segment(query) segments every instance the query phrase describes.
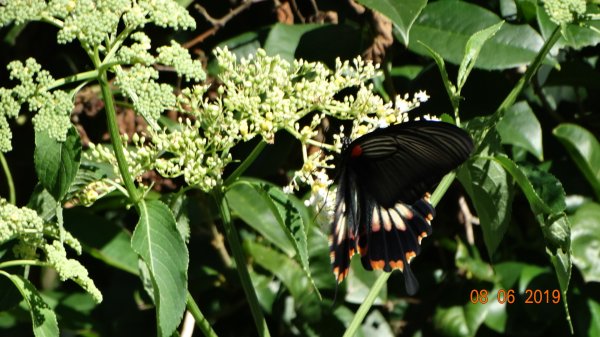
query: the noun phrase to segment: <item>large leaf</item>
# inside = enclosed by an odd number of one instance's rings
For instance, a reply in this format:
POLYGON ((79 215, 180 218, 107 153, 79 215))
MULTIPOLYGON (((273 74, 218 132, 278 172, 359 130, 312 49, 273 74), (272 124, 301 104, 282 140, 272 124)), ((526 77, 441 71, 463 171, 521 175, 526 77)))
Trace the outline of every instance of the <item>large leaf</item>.
POLYGON ((272 199, 265 193, 256 188, 256 186, 247 181, 240 181, 231 185, 225 195, 228 203, 234 214, 240 218, 247 224, 290 257, 294 255, 296 251, 289 233, 286 233, 284 220, 280 215, 272 199))
POLYGON ((50 138, 47 132, 36 132, 35 139, 36 146, 34 156, 35 169, 39 179, 42 184, 52 195, 57 200, 61 200, 67 192, 77 173, 80 164, 81 154, 81 145, 79 136, 77 131, 73 126, 68 130, 66 139, 63 143, 50 138))
MULTIPOLYGON (((418 18, 412 28, 409 49, 423 55, 428 55, 427 51, 416 41, 421 41, 440 54, 445 60, 460 65, 468 39, 475 33, 502 21, 496 14, 481 7, 473 4, 461 1, 439 1, 429 3, 418 18)), ((476 63, 476 68, 491 69, 503 69, 516 67, 528 64, 536 55, 543 45, 543 39, 534 29, 527 25, 520 25, 504 24, 494 37, 485 44, 476 63)))
POLYGON ((280 280, 281 280, 296 302, 296 308, 301 310, 305 314, 309 313, 319 315, 321 313, 310 313, 310 310, 305 310, 308 308, 314 309, 316 304, 320 302, 318 294, 310 284, 310 280, 306 275, 301 266, 294 260, 282 254, 275 250, 247 239, 244 243, 244 248, 248 251, 248 255, 253 257, 254 261, 263 268, 269 271, 280 280))
POLYGON ((583 277, 586 282, 600 282, 600 263, 597 262, 600 260, 600 204, 591 202, 585 204, 578 209, 574 215, 569 218, 572 226, 571 235, 573 262, 580 271, 583 277))
MULTIPOLYGON (((479 304, 468 303, 462 306, 440 307, 442 306, 436 308, 433 320, 434 328, 439 336, 468 337, 475 336, 477 331, 487 316, 488 306, 479 304)), ((490 298, 490 300, 495 300, 494 298, 490 298)))
POLYGON ((289 25, 285 24, 275 24, 269 33, 264 45, 265 51, 270 55, 277 55, 292 63, 295 57, 295 52, 302 36, 307 32, 323 26, 318 24, 289 25))
POLYGON ((512 201, 513 197, 512 184, 510 177, 500 164, 493 161, 482 159, 476 159, 468 165, 464 165, 457 171, 457 177, 469 195, 480 221, 485 244, 489 255, 491 257, 502 240, 509 224, 512 211, 512 201))
MULTIPOLYGON (((299 261, 305 273, 315 290, 318 290, 312 278, 309 266, 309 262, 306 230, 304 225, 307 211, 303 203, 293 196, 283 192, 281 188, 269 183, 255 179, 242 179, 233 184, 226 195, 231 208, 237 212, 240 211, 246 215, 246 219, 250 219, 253 223, 247 223, 261 233, 278 233, 282 232, 286 237, 285 244, 282 245, 287 248, 287 243, 291 244, 294 253, 299 257, 299 261), (264 207, 260 214, 268 218, 274 219, 280 228, 280 232, 273 228, 266 228, 263 219, 255 217, 258 213, 248 215, 246 210, 239 208, 246 203, 253 203, 261 199, 261 204, 254 204, 258 207, 264 207), (239 191, 243 191, 244 195, 239 195, 239 191), (246 200, 249 196, 253 200, 246 200), (247 189, 249 185, 252 189, 247 189)), ((280 243, 272 241, 277 247, 282 247, 281 241, 280 243)))
POLYGON ((574 124, 565 123, 560 125, 553 130, 553 134, 557 137, 566 148, 569 154, 592 187, 598 199, 600 199, 600 145, 597 139, 594 135, 584 128, 574 124))
POLYGON ((414 22, 427 3, 427 0, 358 0, 358 2, 369 8, 377 11, 388 17, 395 25, 401 38, 401 42, 405 45, 408 45, 409 41, 409 32, 414 22))
POLYGON ((153 285, 154 297, 157 310, 157 326, 160 336, 170 336, 180 323, 186 303, 187 289, 187 281, 188 253, 187 248, 178 230, 173 216, 169 208, 163 203, 157 200, 148 201, 142 200, 138 205, 138 211, 140 218, 132 236, 131 243, 132 247, 144 262, 149 272, 153 285))
POLYGON ((505 111, 503 118, 498 123, 496 127, 502 139, 502 143, 522 147, 533 155, 539 160, 543 161, 542 131, 540 123, 528 104, 524 101, 515 104, 505 111))
POLYGON ((34 335, 37 337, 54 337, 59 336, 59 331, 55 313, 40 295, 38 291, 31 282, 19 275, 10 274, 0 270, 0 274, 6 276, 17 288, 25 300, 31 315, 34 335))

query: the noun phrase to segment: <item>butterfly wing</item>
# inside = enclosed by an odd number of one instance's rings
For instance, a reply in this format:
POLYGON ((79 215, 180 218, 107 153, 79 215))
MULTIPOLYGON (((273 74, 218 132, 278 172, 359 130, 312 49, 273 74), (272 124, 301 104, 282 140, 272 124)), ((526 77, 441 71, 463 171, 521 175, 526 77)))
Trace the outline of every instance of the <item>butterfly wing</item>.
POLYGON ((331 259, 338 284, 347 276, 351 256, 358 250, 362 256, 361 260, 365 269, 402 270, 405 276, 407 292, 412 295, 418 290, 418 282, 410 270, 409 263, 420 251, 421 239, 431 234, 430 222, 435 212, 427 197, 423 197, 433 183, 467 159, 473 147, 471 139, 466 132, 448 123, 425 121, 404 123, 378 130, 357 139, 344 151, 338 183, 336 207, 330 240, 331 259))
POLYGON ((424 121, 414 121, 399 124, 375 131, 357 139, 348 146, 349 154, 348 165, 356 174, 357 178, 377 203, 385 207, 390 207, 400 200, 411 205, 418 200, 437 182, 447 173, 457 167, 468 158, 473 148, 472 140, 466 132, 454 125, 442 122, 424 121))

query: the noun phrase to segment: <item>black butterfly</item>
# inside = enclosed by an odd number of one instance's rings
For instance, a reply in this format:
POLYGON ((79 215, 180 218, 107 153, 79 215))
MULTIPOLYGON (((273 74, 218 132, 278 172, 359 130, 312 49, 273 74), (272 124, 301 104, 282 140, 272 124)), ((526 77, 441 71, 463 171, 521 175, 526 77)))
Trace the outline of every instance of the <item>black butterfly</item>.
POLYGON ((399 268, 404 274, 407 293, 413 295, 418 291, 418 283, 408 264, 420 251, 421 239, 431 234, 431 224, 435 211, 429 200, 428 190, 446 174, 461 164, 469 157, 473 147, 472 139, 465 131, 449 123, 430 121, 411 121, 376 130, 353 141, 343 149, 339 173, 337 177, 337 196, 330 240, 330 256, 334 274, 339 284, 348 274, 351 257, 358 251, 361 255, 361 261, 364 269, 389 271, 399 268))

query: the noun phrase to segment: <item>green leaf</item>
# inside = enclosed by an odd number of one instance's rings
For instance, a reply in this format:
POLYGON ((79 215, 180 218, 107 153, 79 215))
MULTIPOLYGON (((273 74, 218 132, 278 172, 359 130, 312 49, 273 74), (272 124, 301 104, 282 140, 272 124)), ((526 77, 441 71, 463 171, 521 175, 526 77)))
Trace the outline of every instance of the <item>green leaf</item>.
POLYGON ((522 147, 535 156, 538 160, 543 161, 542 132, 541 126, 537 118, 526 101, 522 101, 515 104, 505 111, 503 118, 497 123, 496 128, 502 139, 502 143, 522 147))
POLYGON ((561 124, 553 130, 553 134, 558 138, 565 147, 569 154, 588 181, 595 193, 597 199, 600 199, 600 145, 597 139, 594 135, 584 128, 574 124, 561 124))
POLYGON ((457 248, 455 256, 455 265, 462 271, 466 271, 468 275, 472 275, 479 280, 490 281, 490 282, 494 280, 494 275, 492 267, 481 259, 478 253, 474 247, 472 249, 475 254, 471 254, 468 247, 457 237, 457 248))
MULTIPOLYGON (((494 13, 474 4, 461 1, 440 1, 429 3, 418 18, 412 28, 409 49, 423 55, 429 55, 420 45, 414 42, 419 40, 426 44, 441 55, 445 60, 458 65, 463 58, 465 47, 469 38, 478 31, 499 23, 501 19, 494 13)), ((534 29, 527 25, 520 25, 504 24, 495 36, 487 42, 482 49, 475 66, 482 69, 506 69, 525 65, 531 62, 543 45, 544 40, 534 29)))
POLYGON ((536 168, 522 167, 523 170, 534 189, 537 195, 549 209, 549 213, 554 214, 563 212, 566 208, 566 195, 561 183, 555 176, 548 172, 536 168))
POLYGON ((317 292, 310 285, 310 281, 300 265, 294 260, 280 253, 273 249, 250 240, 244 240, 244 248, 248 251, 248 255, 253 257, 254 261, 262 267, 270 272, 283 282, 296 302, 296 308, 301 308, 304 306, 314 307, 312 304, 320 302, 317 292))
POLYGON ((296 251, 288 233, 284 230, 285 226, 284 221, 281 217, 272 199, 265 193, 256 188, 256 186, 249 182, 241 179, 230 186, 225 195, 228 203, 234 214, 289 256, 293 256, 296 251))
POLYGON ((463 58, 460 64, 457 79, 457 84, 458 92, 460 93, 467 79, 469 74, 474 66, 482 48, 487 41, 497 33, 504 23, 504 21, 501 21, 496 24, 475 33, 469 38, 466 44, 463 58))
POLYGON ((469 195, 480 221, 485 244, 489 255, 491 257, 501 242, 509 224, 512 211, 512 202, 513 198, 512 183, 510 177, 502 167, 501 165, 493 161, 478 159, 460 167, 457 173, 457 177, 469 195))
POLYGON ((504 155, 499 155, 491 158, 496 162, 502 166, 513 177, 520 187, 529 202, 532 209, 535 214, 548 214, 553 213, 551 208, 540 198, 531 182, 521 168, 516 165, 511 159, 504 155))
POLYGON ((569 218, 572 226, 571 235, 573 262, 581 272, 583 279, 587 282, 600 282, 600 263, 598 263, 600 256, 600 204, 589 202, 582 206, 569 218))
POLYGON ((270 55, 278 55, 282 58, 290 62, 293 62, 295 58, 295 52, 303 35, 307 32, 323 26, 319 24, 303 24, 299 25, 275 24, 269 33, 264 45, 265 52, 270 55))
POLYGON ((157 200, 149 201, 142 200, 138 205, 139 220, 134 231, 131 241, 132 247, 144 262, 150 273, 153 285, 155 303, 157 308, 157 326, 160 336, 170 336, 180 323, 186 303, 187 289, 187 283, 188 253, 187 248, 177 228, 173 215, 168 207, 163 203, 157 200))
POLYGON ((427 3, 427 0, 358 0, 358 2, 373 10, 377 11, 389 18, 396 26, 401 38, 401 42, 406 46, 409 44, 409 34, 411 27, 427 3))
MULTIPOLYGON (((383 272, 379 271, 371 271, 365 270, 360 261, 360 257, 356 257, 351 260, 350 269, 346 282, 347 286, 345 300, 350 303, 359 304, 363 302, 379 276, 383 272)), ((384 286, 378 294, 374 302, 375 305, 383 305, 387 299, 387 286, 384 286)))
POLYGON ((418 42, 428 53, 432 57, 436 63, 440 72, 441 77, 448 96, 454 107, 458 97, 457 90, 453 83, 450 80, 446 69, 444 60, 442 56, 429 46, 420 40, 416 42, 418 42))
POLYGON ((0 274, 2 274, 12 281, 19 291, 25 300, 30 311, 32 322, 34 335, 37 337, 55 337, 59 336, 59 331, 56 316, 54 312, 40 295, 38 291, 31 282, 19 275, 13 275, 0 270, 0 274))
POLYGON ((273 277, 267 276, 262 275, 257 273, 252 270, 249 270, 253 286, 256 292, 257 298, 261 305, 264 311, 270 314, 272 313, 273 305, 277 297, 280 286, 274 286, 273 277))
POLYGON ((72 126, 68 131, 66 140, 62 142, 57 141, 49 137, 47 132, 36 132, 35 139, 36 146, 34 154, 34 160, 36 172, 41 183, 52 195, 57 200, 61 200, 67 192, 77 173, 80 164, 81 156, 81 145, 79 136, 77 130, 72 126))
MULTIPOLYGON (((475 336, 477 331, 487 316, 488 306, 481 304, 474 304, 469 302, 463 306, 457 306, 445 307, 437 306, 433 319, 434 328, 439 336, 466 337, 475 336)), ((489 300, 496 300, 492 298, 489 300)))
POLYGON ((65 210, 64 215, 64 222, 65 228, 80 240, 85 251, 95 258, 100 260, 109 265, 135 275, 139 275, 138 264, 138 257, 131 247, 131 238, 129 233, 119 226, 91 212, 87 208, 78 207, 65 210))
POLYGON ((587 302, 590 314, 590 323, 587 329, 587 336, 596 336, 600 335, 600 303, 591 298, 589 298, 587 302))

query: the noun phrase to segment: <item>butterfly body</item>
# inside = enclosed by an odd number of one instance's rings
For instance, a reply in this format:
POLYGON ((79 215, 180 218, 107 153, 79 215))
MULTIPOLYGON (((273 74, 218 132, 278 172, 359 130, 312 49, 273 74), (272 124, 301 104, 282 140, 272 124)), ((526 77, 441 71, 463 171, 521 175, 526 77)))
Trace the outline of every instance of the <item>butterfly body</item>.
POLYGON ((448 123, 427 121, 413 121, 376 130, 349 143, 342 152, 341 168, 337 179, 338 189, 330 242, 330 252, 334 275, 339 284, 347 276, 351 257, 359 252, 364 269, 390 271, 396 268, 404 272, 407 291, 411 295, 417 292, 418 283, 409 266, 410 261, 420 253, 420 241, 431 233, 431 221, 435 215, 435 211, 428 198, 428 189, 446 174, 467 159, 473 147, 471 139, 462 129, 448 123))

